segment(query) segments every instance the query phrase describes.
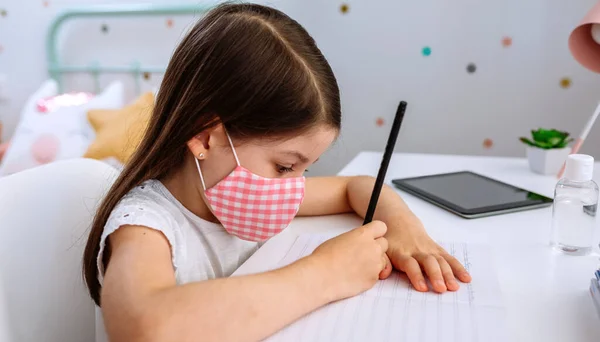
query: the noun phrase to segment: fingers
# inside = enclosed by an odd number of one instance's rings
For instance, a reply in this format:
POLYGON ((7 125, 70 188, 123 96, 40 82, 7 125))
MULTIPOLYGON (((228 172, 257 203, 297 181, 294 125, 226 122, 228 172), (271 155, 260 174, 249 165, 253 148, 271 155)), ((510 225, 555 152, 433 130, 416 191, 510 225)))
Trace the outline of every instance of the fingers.
POLYGON ((388 242, 386 238, 382 237, 375 239, 375 242, 380 245, 382 256, 382 269, 380 273, 379 274, 379 279, 386 279, 391 273, 392 269, 390 260, 386 253, 388 248, 388 242))
POLYGON ((377 242, 381 248, 382 253, 383 253, 387 252, 388 248, 388 241, 386 238, 380 237, 375 240, 376 244, 377 242))
POLYGON ((419 264, 415 258, 407 256, 403 256, 394 260, 394 265, 397 269, 406 273, 413 286, 416 290, 424 292, 428 291, 428 287, 422 272, 419 264))
POLYGON ((384 253, 382 257, 384 259, 383 262, 384 266, 382 270, 379 275, 379 278, 380 280, 387 279, 390 275, 392 271, 392 268, 390 260, 388 256, 384 253))
POLYGON ((372 237, 376 239, 384 236, 387 231, 387 227, 386 224, 380 221, 372 221, 372 222, 365 225, 363 227, 368 233, 372 235, 372 237))
POLYGON ((442 256, 441 256, 436 257, 436 258, 439 264, 439 266, 447 288, 450 291, 457 291, 459 288, 459 284, 457 283, 453 272, 452 269, 448 263, 442 256))
POLYGON ((445 292, 447 289, 445 281, 438 261, 435 256, 431 255, 425 255, 420 261, 433 287, 434 291, 439 292, 445 292))
POLYGON ((449 254, 443 254, 442 256, 449 265, 454 275, 461 281, 467 283, 471 282, 472 279, 470 275, 459 261, 451 255, 449 254))

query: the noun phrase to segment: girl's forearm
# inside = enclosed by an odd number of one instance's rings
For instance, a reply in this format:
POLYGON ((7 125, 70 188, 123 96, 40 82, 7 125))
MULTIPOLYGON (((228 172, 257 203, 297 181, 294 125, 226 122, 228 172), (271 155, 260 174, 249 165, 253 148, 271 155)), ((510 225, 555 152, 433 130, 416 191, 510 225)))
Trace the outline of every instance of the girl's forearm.
MULTIPOLYGON (((142 324, 136 324, 141 331, 134 332, 138 341, 255 341, 263 339, 304 315, 334 300, 326 271, 320 264, 307 257, 283 268, 260 274, 218 279, 188 284, 158 291, 147 298, 143 312, 142 324)), ((132 336, 123 336, 122 340, 132 341, 132 336)))
MULTIPOLYGON (((419 220, 412 212, 402 199, 393 189, 386 185, 384 185, 381 191, 374 215, 373 219, 385 222, 388 226, 388 234, 394 233, 395 227, 400 226, 397 224, 389 224, 398 222, 402 227, 404 223, 409 224, 419 220)), ((373 189, 375 181, 374 177, 364 176, 355 176, 349 181, 347 187, 348 200, 351 207, 361 217, 365 216, 373 189)))

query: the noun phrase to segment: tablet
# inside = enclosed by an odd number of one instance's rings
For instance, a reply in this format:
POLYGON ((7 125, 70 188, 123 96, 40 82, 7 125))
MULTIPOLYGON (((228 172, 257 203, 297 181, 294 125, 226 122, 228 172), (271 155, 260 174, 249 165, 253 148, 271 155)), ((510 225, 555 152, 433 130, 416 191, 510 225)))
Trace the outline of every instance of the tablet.
POLYGON ((392 180, 393 184, 398 188, 440 207, 465 218, 475 218, 545 207, 552 205, 552 199, 469 171, 431 175, 419 177, 392 180))

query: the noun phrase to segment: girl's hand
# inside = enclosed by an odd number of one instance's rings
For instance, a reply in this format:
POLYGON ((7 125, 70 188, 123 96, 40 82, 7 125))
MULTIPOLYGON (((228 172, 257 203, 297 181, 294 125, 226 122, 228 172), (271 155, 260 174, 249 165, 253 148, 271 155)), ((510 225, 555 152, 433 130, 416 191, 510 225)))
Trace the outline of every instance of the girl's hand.
POLYGON ((311 256, 318 264, 323 266, 326 288, 331 294, 331 301, 342 299, 356 295, 371 288, 377 280, 387 278, 391 272, 392 267, 386 253, 388 246, 387 240, 383 237, 387 230, 386 225, 378 220, 340 235, 325 242, 315 249, 311 256))
POLYGON ((471 277, 460 262, 431 239, 427 234, 421 223, 419 222, 393 231, 387 236, 389 244, 388 255, 395 268, 406 273, 415 289, 424 292, 429 290, 424 277, 427 276, 436 292, 455 291, 459 289, 459 285, 456 279, 467 283, 471 281, 471 277))

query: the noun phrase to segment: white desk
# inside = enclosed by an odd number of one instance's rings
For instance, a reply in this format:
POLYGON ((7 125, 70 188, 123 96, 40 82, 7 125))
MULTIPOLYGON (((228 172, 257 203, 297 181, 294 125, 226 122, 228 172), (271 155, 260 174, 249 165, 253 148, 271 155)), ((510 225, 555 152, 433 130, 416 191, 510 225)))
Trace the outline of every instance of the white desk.
MULTIPOLYGON (((472 220, 463 219, 407 194, 402 193, 403 198, 423 222, 430 235, 437 241, 460 241, 489 244, 493 254, 507 310, 507 323, 513 341, 574 342, 600 341, 600 320, 591 301, 589 290, 589 282, 595 269, 600 263, 597 250, 594 256, 582 257, 565 256, 553 252, 548 246, 551 212, 549 208, 472 220)), ((504 181, 547 196, 552 196, 556 178, 536 175, 530 172, 525 159, 428 155, 394 154, 385 181, 389 185, 390 179, 443 172, 470 170, 504 181)), ((361 224, 361 220, 351 215, 338 215, 326 217, 296 219, 285 232, 274 238, 245 263, 236 274, 248 273, 262 263, 269 261, 269 257, 280 246, 285 246, 300 233, 315 232, 342 232, 361 224)), ((381 161, 381 153, 363 152, 351 161, 339 174, 344 175, 376 175, 381 161)), ((596 164, 594 179, 600 183, 600 164, 596 164)))

